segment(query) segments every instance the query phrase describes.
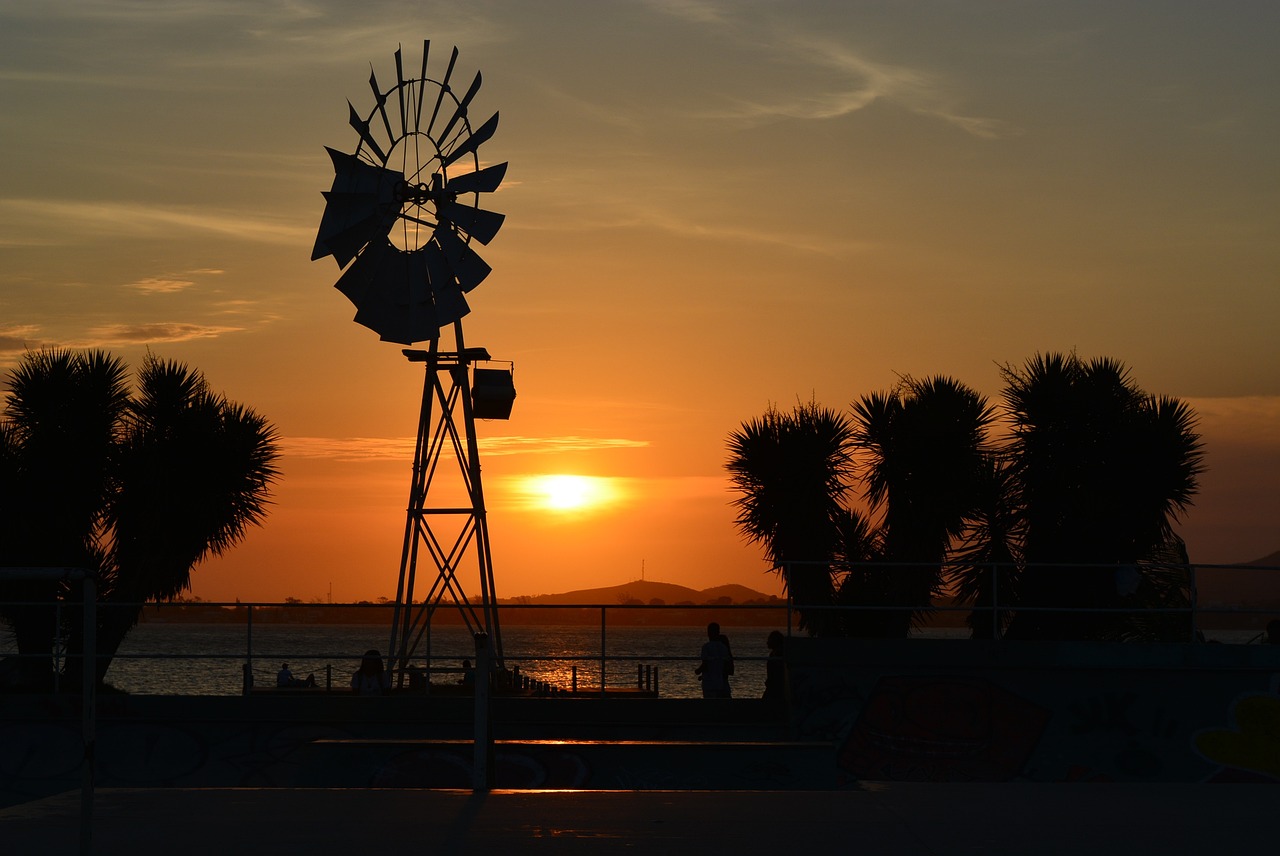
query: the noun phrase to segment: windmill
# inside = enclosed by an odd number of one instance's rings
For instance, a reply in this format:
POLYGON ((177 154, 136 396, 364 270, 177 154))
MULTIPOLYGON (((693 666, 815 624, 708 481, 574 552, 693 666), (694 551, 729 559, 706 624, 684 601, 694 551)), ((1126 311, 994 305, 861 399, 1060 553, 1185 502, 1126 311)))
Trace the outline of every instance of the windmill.
POLYGON ((475 419, 508 419, 515 394, 511 365, 495 368, 487 350, 465 345, 461 319, 470 311, 465 296, 491 273, 476 248, 493 240, 505 217, 480 206, 481 195, 498 190, 508 164, 482 166, 477 149, 497 131, 498 113, 474 128, 468 114, 482 81, 478 71, 465 90, 455 89, 456 46, 438 80, 427 76, 430 41, 424 41, 419 73, 406 76, 401 48, 395 51, 395 83, 382 90, 372 67, 369 82, 374 107, 364 116, 348 101, 350 125, 359 138, 353 154, 326 147, 335 170, 311 259, 333 256, 342 272, 335 285, 356 307, 355 321, 377 332, 382 340, 408 345, 426 341, 426 350, 407 348, 401 352, 412 362, 424 363, 425 373, 389 652, 391 667, 403 679, 410 660, 425 637, 429 661, 431 617, 440 606, 456 606, 472 633, 485 633, 499 664, 502 656, 475 419), (479 572, 479 603, 464 591, 462 564, 473 553, 479 572), (430 563, 436 574, 425 595, 414 603, 419 562, 430 563), (438 500, 431 487, 443 488, 450 500, 438 500), (451 349, 440 346, 446 333, 453 339, 451 349))

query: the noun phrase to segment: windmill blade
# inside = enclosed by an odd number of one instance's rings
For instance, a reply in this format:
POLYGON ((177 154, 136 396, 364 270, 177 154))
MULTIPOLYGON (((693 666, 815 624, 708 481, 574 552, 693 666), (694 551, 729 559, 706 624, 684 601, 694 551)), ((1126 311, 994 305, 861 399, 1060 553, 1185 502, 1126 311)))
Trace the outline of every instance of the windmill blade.
POLYGON ((435 231, 432 242, 439 247, 450 272, 462 291, 468 292, 483 281, 491 271, 490 266, 461 239, 452 230, 442 228, 435 231))
POLYGON ((436 308, 431 301, 415 303, 407 307, 407 324, 411 341, 406 344, 420 341, 439 338, 440 324, 436 308))
POLYGON ((497 233, 505 219, 505 215, 458 203, 446 203, 443 207, 444 216, 458 228, 482 244, 488 244, 497 233))
POLYGON ((377 81, 375 70, 371 66, 371 72, 369 80, 369 85, 375 99, 376 109, 383 121, 388 140, 395 140, 396 136, 393 130, 385 107, 387 100, 386 94, 382 93, 377 81))
POLYGON ((369 123, 360 117, 352 104, 348 100, 349 110, 349 124, 358 134, 367 147, 377 156, 379 160, 385 163, 388 158, 372 135, 369 123))
POLYGON ((357 308, 356 321, 378 333, 383 340, 406 344, 438 337, 440 325, 455 320, 467 311, 465 302, 448 295, 448 290, 459 293, 457 284, 442 281, 440 285, 446 292, 443 304, 452 316, 451 321, 441 322, 437 308, 437 287, 425 252, 402 253, 385 238, 369 244, 335 285, 357 308))
POLYGON ((505 175, 508 166, 505 162, 461 175, 448 181, 445 189, 456 194, 487 192, 494 192, 500 185, 505 175))
POLYGON ((389 202, 393 200, 394 189, 404 178, 403 172, 368 164, 355 155, 342 152, 327 147, 336 175, 331 191, 355 193, 370 193, 378 195, 381 200, 389 202))
POLYGON ((450 91, 449 81, 458 57, 458 50, 456 46, 452 50, 451 56, 444 75, 439 85, 440 87, 430 119, 425 127, 425 131, 428 136, 433 136, 431 130, 437 117, 446 92, 450 91))
POLYGON ((366 164, 355 156, 327 148, 335 170, 333 189, 323 193, 326 203, 313 250, 312 261, 332 254, 343 268, 361 247, 380 233, 385 235, 394 224, 401 205, 395 199, 394 189, 404 179, 401 173, 366 164))
POLYGON ((406 313, 400 308, 384 304, 379 304, 359 307, 353 320, 379 334, 381 340, 410 346, 413 342, 406 313))
MULTIPOLYGON (((413 340, 407 311, 410 271, 407 256, 396 251, 388 241, 376 249, 372 244, 370 250, 361 255, 354 268, 362 266, 368 256, 368 267, 363 269, 363 289, 353 301, 357 308, 354 320, 378 333, 383 340, 411 344, 413 340)), ((358 288, 361 283, 353 283, 358 288)))
POLYGON ((427 70, 430 41, 424 39, 423 46, 422 59, 420 75, 417 80, 417 91, 418 93, 416 110, 414 118, 414 127, 420 127, 420 123, 427 78, 426 76, 427 70))
POLYGON ((443 251, 436 242, 432 240, 423 249, 424 257, 432 289, 437 290, 443 290, 448 282, 457 282, 451 266, 443 251))
POLYGON ((447 167, 466 154, 474 152, 480 145, 490 139, 496 131, 500 114, 496 113, 469 137, 443 159, 443 165, 447 167))
POLYGON ((382 272, 394 265, 396 250, 389 240, 371 241, 358 256, 353 264, 346 269, 334 286, 358 307, 377 298, 368 297, 371 286, 382 272))
POLYGON ((385 238, 396 221, 396 213, 376 212, 332 234, 326 235, 318 238, 316 247, 313 251, 313 260, 328 254, 332 254, 340 267, 344 267, 369 243, 379 238, 385 238), (318 256, 314 256, 322 247, 324 251, 318 256))
POLYGON ((477 93, 482 81, 481 73, 477 71, 474 79, 464 96, 459 102, 453 114, 436 138, 442 142, 448 139, 450 133, 459 119, 464 119, 467 115, 468 106, 477 93))
POLYGON ((465 316, 470 312, 470 308, 461 291, 456 284, 448 283, 443 288, 434 291, 436 317, 440 326, 451 324, 465 316))
POLYGON ((407 135, 407 121, 405 97, 405 82, 403 74, 403 63, 402 50, 399 45, 394 54, 394 58, 396 70, 396 83, 395 90, 397 94, 399 108, 400 132, 401 137, 407 135))
POLYGON ((412 306, 416 304, 430 302, 431 296, 431 283, 424 253, 420 251, 405 255, 405 292, 407 296, 408 305, 412 306))
POLYGON ((366 242, 379 234, 387 234, 396 221, 398 208, 379 204, 376 197, 366 194, 337 193, 330 191, 323 194, 326 199, 326 207, 322 217, 312 255, 312 261, 334 253, 335 247, 345 247, 340 236, 344 236, 351 230, 357 230, 351 235, 358 235, 367 228, 366 242), (330 243, 336 238, 340 238, 337 246, 330 243))

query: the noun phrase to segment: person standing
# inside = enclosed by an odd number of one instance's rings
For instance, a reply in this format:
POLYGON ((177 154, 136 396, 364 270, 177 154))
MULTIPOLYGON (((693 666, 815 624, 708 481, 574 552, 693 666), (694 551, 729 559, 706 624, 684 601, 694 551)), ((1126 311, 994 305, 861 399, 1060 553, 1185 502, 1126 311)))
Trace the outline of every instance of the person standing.
POLYGON ((785 643, 785 637, 780 631, 774 630, 768 636, 766 642, 769 654, 766 664, 766 674, 763 698, 775 710, 786 706, 786 672, 783 647, 785 643))
POLYGON ((728 677, 732 672, 732 657, 727 638, 721 633, 719 624, 711 621, 707 628, 707 641, 702 645, 700 653, 701 663, 694 669, 702 683, 702 693, 704 698, 731 698, 731 692, 728 677))

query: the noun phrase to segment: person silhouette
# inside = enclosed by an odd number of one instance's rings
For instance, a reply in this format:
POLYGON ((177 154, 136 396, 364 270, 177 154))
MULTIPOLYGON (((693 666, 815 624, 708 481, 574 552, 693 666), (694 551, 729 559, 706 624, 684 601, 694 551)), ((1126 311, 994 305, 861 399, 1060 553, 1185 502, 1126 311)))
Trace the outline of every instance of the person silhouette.
POLYGON ((300 679, 294 676, 287 663, 282 663, 281 668, 277 674, 277 688, 312 687, 316 686, 314 674, 309 675, 307 679, 300 679))
POLYGON ((773 708, 785 706, 786 696, 786 675, 785 662, 783 658, 785 639, 784 635, 778 630, 774 630, 768 636, 766 642, 769 654, 766 664, 766 675, 763 694, 762 698, 773 708))
POLYGON ((712 622, 707 625, 707 640, 700 649, 701 663, 694 669, 702 683, 702 693, 704 698, 731 698, 731 691, 727 676, 733 673, 732 657, 727 637, 722 634, 718 623, 712 622))
POLYGON ((351 682, 353 691, 362 696, 373 696, 382 695, 388 692, 390 688, 389 678, 384 669, 380 653, 375 649, 371 649, 365 652, 360 666, 353 675, 351 682))

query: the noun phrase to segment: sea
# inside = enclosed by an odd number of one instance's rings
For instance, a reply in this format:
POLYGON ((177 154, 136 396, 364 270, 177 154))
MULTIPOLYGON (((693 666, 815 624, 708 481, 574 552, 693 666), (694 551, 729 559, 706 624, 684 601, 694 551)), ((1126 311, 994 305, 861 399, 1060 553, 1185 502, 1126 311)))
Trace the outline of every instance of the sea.
MULTIPOLYGON (((346 690, 365 650, 387 651, 390 631, 376 624, 256 624, 249 633, 242 624, 141 623, 131 631, 105 677, 113 688, 133 694, 176 695, 237 695, 243 692, 244 665, 249 662, 256 686, 274 686, 281 663, 288 663, 296 677, 314 675, 318 686, 346 690)), ((562 690, 599 688, 602 667, 606 688, 655 687, 662 698, 698 698, 702 693, 695 671, 706 628, 695 626, 608 626, 603 633, 599 625, 531 626, 505 625, 500 634, 505 666, 562 690)), ((763 691, 769 627, 725 627, 735 657, 734 697, 758 697, 763 691)), ((463 659, 475 659, 474 641, 463 626, 445 625, 433 629, 430 654, 433 683, 457 683, 461 680, 463 659)), ((1223 630, 1211 635, 1214 641, 1241 645, 1254 640, 1256 632, 1223 630)), ((969 632, 958 627, 922 630, 921 637, 964 638, 969 632)), ((0 657, 14 652, 11 639, 0 637, 0 657)), ((412 663, 425 666, 425 645, 418 644, 412 663)))

